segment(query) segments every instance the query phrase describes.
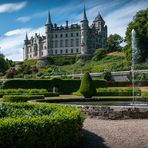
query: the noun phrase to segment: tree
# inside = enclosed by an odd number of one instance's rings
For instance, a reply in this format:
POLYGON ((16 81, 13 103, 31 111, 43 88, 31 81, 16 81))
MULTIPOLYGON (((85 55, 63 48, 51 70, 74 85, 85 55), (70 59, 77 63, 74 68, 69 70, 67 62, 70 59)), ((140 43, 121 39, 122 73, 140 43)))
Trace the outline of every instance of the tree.
POLYGON ((86 73, 85 73, 81 81, 80 89, 79 90, 82 95, 86 98, 90 98, 96 94, 96 89, 94 85, 91 77, 88 72, 86 73))
POLYGON ((145 62, 148 57, 148 7, 146 10, 142 10, 136 13, 136 14, 133 19, 133 20, 128 26, 126 31, 126 35, 125 40, 127 44, 126 49, 125 47, 126 56, 128 61, 131 61, 131 33, 132 29, 135 29, 137 37, 136 35, 137 42, 138 52, 138 57, 137 62, 142 63, 140 62, 145 62))
POLYGON ((123 42, 123 39, 120 35, 116 34, 111 35, 113 34, 111 34, 107 39, 107 51, 110 52, 117 51, 121 51, 122 49, 123 48, 119 45, 123 42))
POLYGON ((5 71, 9 69, 10 65, 8 61, 6 60, 5 59, 3 54, 0 54, 0 73, 5 73, 5 71))

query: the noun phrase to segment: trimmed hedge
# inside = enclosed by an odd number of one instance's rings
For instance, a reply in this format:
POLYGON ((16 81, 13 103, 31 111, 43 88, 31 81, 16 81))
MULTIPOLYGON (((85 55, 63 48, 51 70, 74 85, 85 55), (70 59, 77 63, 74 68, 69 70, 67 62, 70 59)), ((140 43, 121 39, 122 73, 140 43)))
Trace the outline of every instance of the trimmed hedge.
MULTIPOLYGON (((132 88, 99 88, 98 87, 97 92, 95 96, 132 96, 133 95, 132 88)), ((138 88, 135 89, 135 95, 136 93, 139 97, 141 94, 141 90, 138 88)), ((82 94, 78 91, 76 92, 73 93, 73 94, 78 96, 82 96, 82 94)))
POLYGON ((142 92, 141 97, 142 95, 142 98, 147 100, 148 98, 148 92, 142 92))
POLYGON ((45 89, 0 89, 0 97, 3 97, 5 95, 45 95, 43 96, 47 97, 59 96, 59 93, 49 92, 45 89))
MULTIPOLYGON (((108 87, 125 87, 132 86, 132 82, 128 81, 130 82, 108 82, 107 86, 108 84, 108 87)), ((135 85, 140 86, 148 86, 148 81, 146 80, 144 81, 137 81, 136 80, 135 85)))
MULTIPOLYGON (((72 94, 70 93, 75 92, 79 89, 81 81, 82 80, 65 80, 57 79, 53 79, 51 80, 9 80, 5 81, 5 83, 3 85, 3 89, 16 89, 20 88, 27 89, 35 89, 33 88, 42 89, 46 89, 50 92, 52 92, 53 88, 53 87, 57 87, 58 88, 58 92, 62 94, 72 94)), ((96 88, 103 87, 107 87, 107 81, 105 80, 93 80, 94 85, 96 88)))
POLYGON ((6 102, 26 102, 30 100, 43 99, 44 99, 44 95, 4 95, 3 97, 3 101, 6 102))
POLYGON ((1 148, 10 147, 20 148, 21 147, 26 148, 30 147, 31 148, 48 148, 62 148, 71 147, 77 144, 78 143, 81 136, 82 129, 83 119, 82 115, 79 109, 74 108, 66 106, 55 105, 41 104, 18 103, 3 103, 0 107, 0 146, 1 148))

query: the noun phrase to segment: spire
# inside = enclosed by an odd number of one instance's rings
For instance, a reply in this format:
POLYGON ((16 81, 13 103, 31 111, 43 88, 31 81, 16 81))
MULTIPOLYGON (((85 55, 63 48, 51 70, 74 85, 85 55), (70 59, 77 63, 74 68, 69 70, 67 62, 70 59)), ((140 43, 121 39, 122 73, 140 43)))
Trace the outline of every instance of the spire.
POLYGON ((50 11, 48 11, 48 15, 46 24, 52 24, 51 20, 50 11))
POLYGON ((28 36, 26 31, 26 35, 25 40, 28 41, 28 36))
POLYGON ((83 20, 87 20, 86 11, 85 6, 84 4, 84 9, 83 16, 83 20))

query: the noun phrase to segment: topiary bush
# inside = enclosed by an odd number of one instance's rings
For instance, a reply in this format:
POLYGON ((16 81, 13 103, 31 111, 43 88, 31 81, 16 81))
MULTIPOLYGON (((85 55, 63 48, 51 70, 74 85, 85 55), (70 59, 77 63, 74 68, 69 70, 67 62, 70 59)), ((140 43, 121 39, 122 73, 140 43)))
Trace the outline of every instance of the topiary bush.
POLYGON ((82 127, 83 121, 83 117, 79 109, 74 108, 72 107, 56 105, 40 104, 18 103, 2 103, 0 106, 0 146, 1 148, 12 147, 19 148, 21 147, 26 148, 30 147, 31 148, 65 148, 72 147, 78 143, 81 136, 82 127))
POLYGON ((92 98, 90 97, 95 96, 96 92, 96 89, 91 78, 91 77, 88 72, 86 73, 85 73, 81 81, 81 83, 79 91, 85 98, 92 98))

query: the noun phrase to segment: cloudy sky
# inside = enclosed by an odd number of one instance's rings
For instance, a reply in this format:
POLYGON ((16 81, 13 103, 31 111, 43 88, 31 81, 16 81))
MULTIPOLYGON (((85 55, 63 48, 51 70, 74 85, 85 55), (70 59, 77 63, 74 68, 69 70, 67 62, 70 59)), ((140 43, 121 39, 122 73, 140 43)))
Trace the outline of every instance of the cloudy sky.
POLYGON ((124 37, 127 25, 132 21, 133 17, 139 10, 148 8, 148 0, 0 0, 0 52, 4 54, 8 58, 14 60, 22 60, 23 58, 22 52, 23 42, 26 32, 28 33, 29 37, 33 36, 36 32, 44 35, 44 25, 46 21, 47 15, 49 8, 51 12, 52 22, 60 25, 65 23, 66 19, 71 23, 79 23, 82 17, 83 8, 85 4, 90 25, 96 15, 100 12, 106 23, 108 27, 108 34, 112 34, 117 33, 124 37))

